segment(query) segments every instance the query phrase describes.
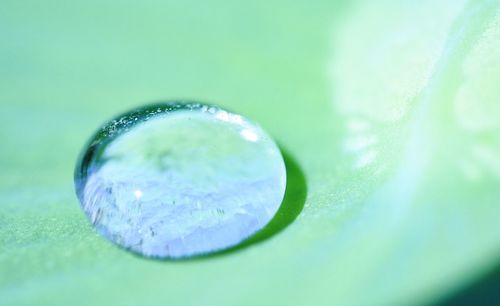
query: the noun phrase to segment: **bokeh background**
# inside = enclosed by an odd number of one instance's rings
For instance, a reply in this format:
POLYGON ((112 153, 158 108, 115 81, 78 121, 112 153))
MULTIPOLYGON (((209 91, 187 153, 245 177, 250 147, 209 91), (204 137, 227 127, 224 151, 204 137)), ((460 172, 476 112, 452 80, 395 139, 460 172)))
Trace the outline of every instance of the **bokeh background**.
POLYGON ((191 1, 56 1, 7 0, 0 3, 0 305, 426 305, 430 304, 467 305, 498 301, 500 250, 500 2, 496 0, 388 1, 191 1), (73 188, 73 166, 85 141, 101 123, 119 113, 146 103, 174 99, 187 99, 215 103, 251 118, 268 130, 295 161, 305 176, 307 197, 301 213, 288 227, 261 241, 236 251, 194 260, 172 262, 143 259, 117 248, 94 233, 80 209, 73 188))

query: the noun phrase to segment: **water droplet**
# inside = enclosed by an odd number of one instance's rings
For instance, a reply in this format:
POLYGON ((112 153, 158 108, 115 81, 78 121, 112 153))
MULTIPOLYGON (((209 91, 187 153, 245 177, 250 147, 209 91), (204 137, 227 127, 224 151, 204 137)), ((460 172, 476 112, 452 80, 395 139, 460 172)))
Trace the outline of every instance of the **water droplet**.
POLYGON ((245 118, 217 107, 198 104, 166 103, 144 107, 127 113, 103 125, 89 141, 77 163, 75 174, 75 186, 82 208, 97 230, 108 239, 124 248, 148 257, 167 258, 180 258, 209 253, 235 246, 261 229, 273 218, 283 199, 286 182, 286 171, 283 159, 278 147, 265 131, 245 118))

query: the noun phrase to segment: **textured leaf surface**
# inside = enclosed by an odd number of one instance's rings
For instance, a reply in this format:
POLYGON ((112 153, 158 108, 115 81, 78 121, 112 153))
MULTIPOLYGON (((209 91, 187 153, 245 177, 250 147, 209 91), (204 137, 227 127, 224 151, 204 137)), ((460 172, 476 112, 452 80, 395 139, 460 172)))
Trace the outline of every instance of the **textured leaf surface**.
POLYGON ((500 3, 496 1, 448 1, 304 1, 298 2, 156 1, 83 1, 76 3, 53 1, 7 1, 0 10, 0 140, 0 299, 4 305, 156 305, 357 305, 424 304, 438 300, 479 276, 497 263, 500 246, 500 102, 500 3), (265 127, 299 163, 307 180, 307 201, 299 218, 283 231, 265 241, 234 252, 194 261, 168 262, 145 260, 116 248, 94 233, 80 209, 73 190, 73 166, 81 146, 98 125, 116 114, 144 103, 173 98, 186 98, 216 103, 247 116, 265 127))

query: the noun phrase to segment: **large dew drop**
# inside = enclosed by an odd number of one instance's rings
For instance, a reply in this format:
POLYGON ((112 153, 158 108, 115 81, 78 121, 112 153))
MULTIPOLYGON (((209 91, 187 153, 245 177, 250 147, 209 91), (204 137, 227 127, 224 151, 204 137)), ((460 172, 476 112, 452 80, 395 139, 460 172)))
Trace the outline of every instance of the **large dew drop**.
POLYGON ((105 124, 90 140, 76 165, 75 184, 78 197, 85 213, 99 232, 108 239, 125 248, 145 256, 161 258, 179 258, 205 254, 235 246, 261 229, 273 218, 283 199, 286 183, 286 171, 282 155, 274 141, 259 127, 241 116, 216 107, 200 104, 166 103, 137 109, 116 118, 105 124))

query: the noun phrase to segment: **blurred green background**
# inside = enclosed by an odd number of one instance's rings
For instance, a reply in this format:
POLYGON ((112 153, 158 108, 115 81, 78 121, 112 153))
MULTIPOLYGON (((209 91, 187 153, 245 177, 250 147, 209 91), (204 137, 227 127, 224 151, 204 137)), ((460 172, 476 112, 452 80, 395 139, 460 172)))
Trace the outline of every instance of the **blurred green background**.
POLYGON ((500 259, 500 4, 499 0, 350 1, 22 1, 7 0, 0 3, 0 305, 422 305, 445 302, 460 303, 472 284, 494 270, 500 259), (175 262, 146 260, 129 254, 97 236, 81 212, 73 188, 73 167, 80 149, 94 130, 104 121, 135 106, 166 99, 190 99, 218 104, 249 117, 267 129, 296 161, 306 177, 307 198, 302 212, 290 226, 268 239, 234 252, 197 260, 175 262))

